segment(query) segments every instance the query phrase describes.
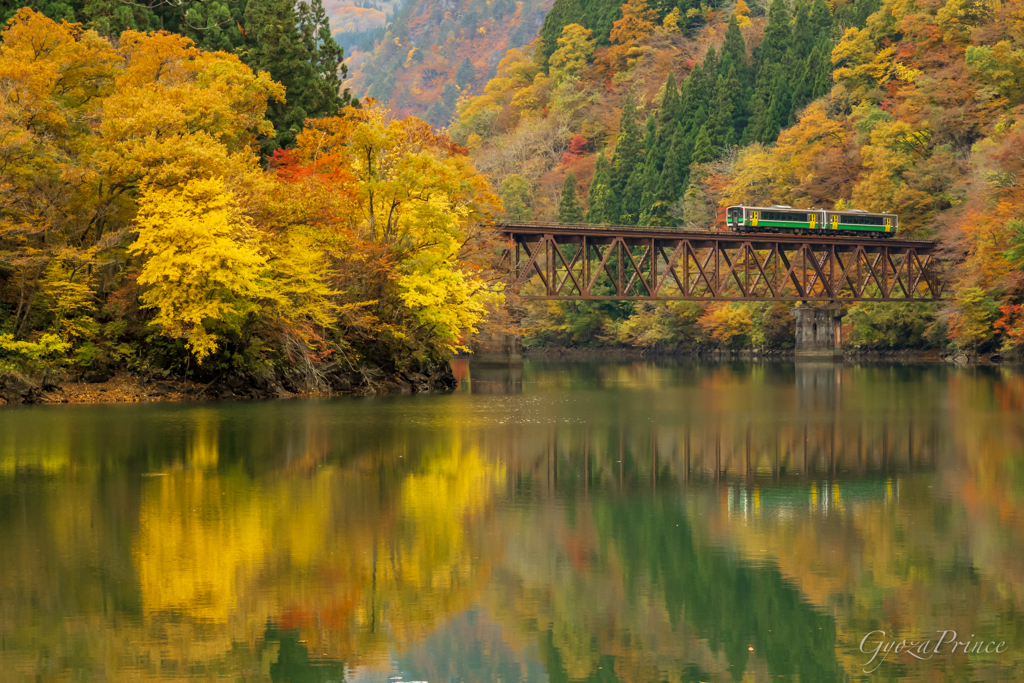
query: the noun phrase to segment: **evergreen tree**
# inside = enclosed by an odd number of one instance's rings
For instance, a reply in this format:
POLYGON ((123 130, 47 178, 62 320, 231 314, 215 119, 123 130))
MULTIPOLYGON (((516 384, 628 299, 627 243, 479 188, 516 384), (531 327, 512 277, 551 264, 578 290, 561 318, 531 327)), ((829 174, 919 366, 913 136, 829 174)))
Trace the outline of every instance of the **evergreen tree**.
POLYGON ((551 55, 557 48, 557 41, 566 25, 576 23, 588 28, 585 14, 579 0, 556 0, 544 19, 539 36, 540 44, 535 54, 536 59, 545 69, 551 55))
POLYGON ((614 22, 622 18, 622 2, 615 0, 581 0, 584 21, 577 21, 593 31, 593 38, 597 40, 597 46, 610 46, 610 35, 614 22))
MULTIPOLYGON (((158 16, 146 6, 126 3, 116 0, 85 0, 75 12, 77 19, 85 24, 86 28, 94 30, 101 35, 116 38, 125 30, 147 31, 161 29, 161 23, 158 16)), ((57 5, 46 3, 51 11, 55 11, 57 5)), ((19 5, 14 2, 14 8, 19 5)))
POLYGON ((719 60, 714 45, 710 45, 705 55, 702 65, 702 69, 703 77, 702 81, 705 91, 707 91, 707 99, 710 100, 710 91, 714 86, 717 81, 719 60))
POLYGON ((314 73, 312 81, 306 84, 307 92, 305 96, 312 99, 321 106, 314 111, 330 114, 335 113, 338 109, 351 103, 351 97, 348 90, 341 91, 342 81, 348 76, 348 68, 344 61, 344 51, 335 41, 331 31, 329 18, 321 0, 305 0, 297 3, 299 23, 304 45, 309 54, 314 73))
POLYGON ((792 97, 788 80, 785 74, 780 71, 776 75, 775 82, 761 133, 760 141, 764 143, 770 143, 776 140, 781 130, 789 125, 793 114, 792 97))
POLYGON ((680 106, 679 95, 675 79, 674 74, 670 72, 666 84, 664 98, 663 98, 658 120, 659 129, 665 129, 671 121, 673 124, 679 113, 680 106))
POLYGON ((781 65, 784 61, 792 40, 792 35, 789 12, 785 0, 773 0, 771 5, 768 23, 762 43, 758 47, 758 64, 759 78, 762 65, 781 65))
POLYGON ((816 33, 816 27, 810 22, 810 6, 807 0, 797 0, 794 6, 791 37, 788 49, 789 54, 788 61, 793 64, 804 62, 819 37, 816 33))
POLYGON ((761 140, 767 116, 767 104, 764 99, 762 92, 759 88, 753 95, 750 105, 751 114, 746 127, 741 138, 740 145, 745 145, 761 140))
POLYGON ((245 1, 231 2, 204 2, 200 0, 190 0, 186 2, 158 4, 156 8, 161 17, 163 28, 188 36, 202 49, 233 52, 245 42, 238 26, 244 19, 245 1))
POLYGON ((654 200, 643 218, 642 224, 656 226, 667 226, 672 225, 674 221, 671 215, 671 208, 682 194, 684 189, 679 180, 683 169, 681 165, 682 141, 683 136, 679 125, 677 123, 670 138, 670 142, 663 166, 654 200))
POLYGON ((682 124, 687 135, 691 140, 695 139, 697 133, 700 127, 707 120, 711 100, 717 77, 717 58, 713 45, 708 50, 703 63, 694 67, 690 75, 684 82, 682 102, 678 119, 682 124))
POLYGON ((564 182, 560 199, 558 214, 558 221, 561 223, 568 223, 577 224, 583 222, 583 214, 578 202, 576 181, 574 173, 571 170, 567 175, 564 182))
POLYGON ((688 133, 691 128, 694 124, 695 115, 694 106, 695 102, 694 91, 694 83, 700 80, 701 65, 697 63, 694 67, 688 77, 685 78, 680 88, 679 104, 677 110, 676 120, 681 126, 684 133, 688 133))
POLYGON ((656 144, 646 155, 642 179, 642 190, 639 208, 638 223, 644 225, 649 224, 647 220, 660 192, 661 176, 661 170, 656 153, 660 146, 656 144))
POLYGON ((742 139, 743 144, 755 141, 770 143, 776 139, 781 128, 788 124, 793 113, 793 100, 789 78, 794 70, 799 71, 798 77, 803 77, 803 63, 795 69, 790 61, 795 58, 795 49, 792 45, 793 33, 785 0, 773 0, 764 39, 756 51, 757 72, 754 92, 751 98, 750 118, 742 139))
POLYGON ((296 12, 295 0, 249 0, 245 12, 245 46, 240 50, 242 59, 255 71, 264 70, 287 88, 286 102, 272 102, 268 108, 268 115, 275 128, 275 137, 262 141, 263 154, 268 155, 278 148, 292 145, 306 118, 335 115, 341 107, 354 103, 347 92, 340 93, 341 50, 330 35, 326 13, 304 4, 301 15, 296 12))
POLYGON ((706 124, 700 128, 696 138, 694 148, 691 159, 691 163, 697 164, 702 163, 706 163, 715 159, 717 155, 716 150, 711 141, 706 124))
POLYGON ((831 56, 832 46, 830 41, 822 41, 817 44, 808 58, 803 79, 805 90, 805 101, 812 101, 826 95, 832 87, 832 67, 831 56))
POLYGON ((658 161, 656 127, 654 116, 650 116, 647 122, 641 158, 631 174, 622 197, 622 213, 621 220, 628 225, 634 225, 639 224, 640 218, 646 207, 645 200, 649 202, 653 199, 651 193, 660 171, 657 167, 658 161))
POLYGON ((745 81, 747 77, 748 65, 745 41, 735 16, 730 18, 722 49, 722 69, 727 71, 726 62, 731 63, 736 69, 738 78, 745 81))
POLYGON ((621 196, 619 222, 625 225, 635 225, 639 224, 644 177, 644 165, 637 165, 631 174, 621 196))
POLYGON ((531 207, 532 201, 532 192, 529 184, 521 175, 512 174, 501 183, 500 194, 507 219, 516 222, 527 222, 533 219, 531 207))
POLYGON ((613 222, 618 218, 612 215, 614 200, 611 184, 611 168, 602 149, 598 156, 593 177, 588 196, 588 203, 589 207, 586 218, 586 222, 592 224, 608 224, 613 222))
POLYGON ((694 145, 684 133, 681 124, 677 130, 677 137, 673 144, 673 155, 675 156, 676 172, 676 181, 675 185, 677 189, 675 193, 679 196, 684 192, 689 180, 689 168, 691 161, 694 145))
POLYGON ((612 207, 609 216, 610 222, 617 222, 621 220, 622 202, 627 185, 634 170, 642 161, 642 141, 637 119, 637 113, 635 103, 631 95, 627 95, 620 120, 620 130, 612 163, 611 183, 612 195, 612 207))
POLYGON ((77 18, 76 13, 80 13, 82 9, 81 3, 75 0, 22 0, 18 2, 6 2, 0 3, 0 28, 22 7, 28 7, 58 22, 62 21, 75 22, 77 18))
POLYGON ((470 85, 475 81, 476 75, 476 71, 470 59, 467 56, 459 65, 456 70, 455 79, 460 88, 464 88, 470 85))
POLYGON ((736 90, 740 87, 733 69, 730 79, 720 75, 710 107, 710 115, 707 123, 709 137, 713 146, 720 149, 729 147, 736 142, 736 135, 734 127, 733 101, 736 90))

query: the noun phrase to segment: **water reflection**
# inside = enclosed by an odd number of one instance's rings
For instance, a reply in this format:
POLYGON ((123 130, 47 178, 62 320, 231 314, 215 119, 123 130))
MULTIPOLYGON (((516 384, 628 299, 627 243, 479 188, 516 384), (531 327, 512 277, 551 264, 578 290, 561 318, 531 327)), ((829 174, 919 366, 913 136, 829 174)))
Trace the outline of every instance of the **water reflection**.
POLYGON ((471 393, 480 394, 500 394, 511 395, 523 393, 523 367, 516 365, 501 367, 474 364, 459 358, 452 363, 457 366, 464 364, 460 371, 464 372, 467 377, 471 393))
POLYGON ((1004 370, 768 364, 532 363, 518 375, 482 379, 470 370, 457 395, 216 405, 112 406, 4 410, 0 417, 0 670, 23 679, 204 679, 221 675, 246 680, 614 681, 775 680, 826 681, 867 678, 859 641, 875 629, 910 639, 947 629, 1009 644, 1002 655, 940 655, 926 661, 891 655, 872 679, 1012 680, 1024 677, 1024 559, 1018 551, 1024 541, 1024 380, 1004 370), (477 391, 489 381, 512 392, 477 391))

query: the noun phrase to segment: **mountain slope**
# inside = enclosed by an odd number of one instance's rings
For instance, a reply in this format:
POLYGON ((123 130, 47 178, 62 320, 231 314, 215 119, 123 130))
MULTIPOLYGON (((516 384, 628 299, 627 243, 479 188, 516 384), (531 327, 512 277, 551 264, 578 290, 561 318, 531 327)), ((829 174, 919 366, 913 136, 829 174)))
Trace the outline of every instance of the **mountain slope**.
POLYGON ((367 31, 358 36, 345 32, 335 32, 336 40, 349 47, 347 55, 351 79, 345 83, 357 97, 372 97, 391 110, 394 117, 417 115, 440 127, 447 126, 454 112, 457 99, 468 93, 477 93, 495 72, 498 62, 509 49, 523 46, 536 38, 552 0, 408 0, 376 41, 371 51, 365 40, 361 46, 353 38, 375 35, 367 31))

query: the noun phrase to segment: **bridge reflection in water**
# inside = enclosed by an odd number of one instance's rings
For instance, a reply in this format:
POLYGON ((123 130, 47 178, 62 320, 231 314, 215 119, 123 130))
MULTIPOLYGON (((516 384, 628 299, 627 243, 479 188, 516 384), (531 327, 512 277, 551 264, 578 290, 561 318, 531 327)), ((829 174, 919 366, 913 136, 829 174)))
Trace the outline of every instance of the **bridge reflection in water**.
MULTIPOLYGON (((746 412, 740 407, 732 411, 722 404, 734 404, 742 392, 730 397, 715 397, 710 389, 696 411, 681 405, 677 412, 665 405, 639 419, 635 410, 593 415, 593 420, 561 420, 550 414, 545 421, 517 422, 514 416, 501 431, 482 436, 485 450, 502 458, 508 465, 515 481, 529 480, 530 489, 549 492, 596 487, 624 490, 647 487, 716 483, 751 487, 776 482, 808 482, 841 478, 878 479, 934 469, 944 444, 935 416, 898 410, 892 396, 879 396, 876 405, 865 404, 861 397, 844 407, 843 383, 855 369, 829 363, 767 364, 767 372, 794 374, 786 400, 746 412)), ((456 366, 463 391, 479 394, 519 395, 523 390, 523 368, 480 368, 464 364, 456 366)), ((823 503, 834 493, 821 491, 823 503)), ((722 374, 728 376, 729 364, 722 364, 722 374)))

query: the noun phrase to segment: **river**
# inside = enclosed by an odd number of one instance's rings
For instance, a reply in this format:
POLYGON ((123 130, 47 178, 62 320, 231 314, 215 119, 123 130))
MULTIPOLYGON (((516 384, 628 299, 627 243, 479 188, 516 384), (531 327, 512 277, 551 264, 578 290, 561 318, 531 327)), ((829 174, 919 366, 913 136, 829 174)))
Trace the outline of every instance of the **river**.
POLYGON ((458 390, 454 394, 231 403, 16 407, 0 411, 0 681, 190 680, 510 682, 521 681, 1024 681, 1024 377, 1018 369, 978 367, 656 362, 528 363, 522 371, 473 371, 457 360, 458 390))

